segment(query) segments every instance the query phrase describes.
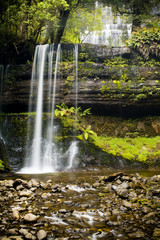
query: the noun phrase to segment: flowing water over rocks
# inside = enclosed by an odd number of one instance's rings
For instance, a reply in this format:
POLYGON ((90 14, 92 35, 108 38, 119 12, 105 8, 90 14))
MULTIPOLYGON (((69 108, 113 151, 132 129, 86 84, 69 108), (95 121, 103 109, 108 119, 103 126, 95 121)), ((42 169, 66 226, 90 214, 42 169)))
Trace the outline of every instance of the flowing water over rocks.
POLYGON ((43 176, 34 175, 33 179, 29 176, 14 176, 7 180, 0 180, 0 236, 2 240, 15 239, 19 240, 24 239, 61 239, 65 240, 72 239, 128 239, 160 239, 160 175, 157 174, 151 177, 145 177, 137 173, 132 174, 119 172, 118 173, 102 174, 97 171, 91 172, 79 172, 75 179, 71 173, 58 173, 49 176, 41 175, 43 176))

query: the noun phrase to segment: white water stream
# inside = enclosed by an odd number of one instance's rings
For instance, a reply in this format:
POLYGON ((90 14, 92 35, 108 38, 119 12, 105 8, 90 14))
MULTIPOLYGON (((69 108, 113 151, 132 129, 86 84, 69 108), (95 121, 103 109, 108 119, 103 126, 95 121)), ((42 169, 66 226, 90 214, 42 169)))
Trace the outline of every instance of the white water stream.
MULTIPOLYGON (((124 41, 130 37, 131 35, 132 28, 132 24, 130 23, 128 18, 120 15, 118 16, 116 16, 113 14, 112 7, 107 6, 105 7, 102 6, 101 8, 103 12, 103 16, 104 15, 102 19, 103 27, 102 31, 98 32, 99 31, 94 31, 90 33, 86 31, 86 36, 87 36, 84 41, 84 43, 96 44, 101 45, 108 45, 114 47, 119 47, 123 46, 124 41)), ((100 7, 97 3, 97 6, 95 7, 100 7)))
MULTIPOLYGON (((54 45, 50 45, 41 45, 36 47, 33 65, 31 85, 30 95, 29 110, 30 116, 28 120, 28 128, 26 150, 26 157, 25 162, 23 168, 19 171, 22 173, 39 173, 54 172, 60 170, 71 169, 74 165, 74 160, 78 152, 78 143, 75 139, 75 133, 73 133, 73 141, 71 141, 67 150, 63 149, 63 145, 54 141, 58 135, 59 126, 55 123, 54 116, 56 101, 57 87, 59 79, 58 74, 60 71, 61 49, 60 43, 57 48, 56 54, 54 54, 54 45), (47 118, 47 123, 44 123, 43 117, 44 119, 43 107, 45 99, 44 98, 44 91, 46 91, 44 87, 47 81, 48 86, 47 93, 47 99, 48 105, 47 109, 48 113, 47 118), (33 126, 33 112, 35 112, 34 129, 33 126), (36 110, 33 106, 36 101, 36 110), (54 64, 54 55, 56 56, 54 64), (53 72, 53 63, 55 71, 53 72)), ((73 62, 75 66, 74 70, 75 72, 75 82, 74 86, 75 98, 75 107, 77 107, 78 103, 78 45, 75 45, 73 62)), ((75 117, 75 123, 76 121, 76 115, 75 117)))

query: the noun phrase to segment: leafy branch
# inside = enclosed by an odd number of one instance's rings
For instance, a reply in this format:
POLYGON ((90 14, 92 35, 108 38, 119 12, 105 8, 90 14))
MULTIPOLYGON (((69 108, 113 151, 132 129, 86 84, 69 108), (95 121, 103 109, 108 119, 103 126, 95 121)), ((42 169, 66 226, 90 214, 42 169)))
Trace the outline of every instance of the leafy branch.
POLYGON ((160 27, 158 26, 159 27, 155 27, 145 28, 147 27, 137 29, 136 31, 132 32, 132 34, 131 38, 128 42, 128 44, 140 52, 144 59, 150 58, 149 57, 150 55, 154 55, 159 58, 160 54, 160 27))

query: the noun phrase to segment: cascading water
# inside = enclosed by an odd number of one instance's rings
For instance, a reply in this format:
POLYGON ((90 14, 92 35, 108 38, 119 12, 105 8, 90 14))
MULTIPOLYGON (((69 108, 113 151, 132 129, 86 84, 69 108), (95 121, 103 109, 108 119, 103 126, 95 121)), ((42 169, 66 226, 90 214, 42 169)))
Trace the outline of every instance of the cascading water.
MULTIPOLYGON (((75 78, 74 88, 75 96, 75 109, 79 108, 78 107, 78 46, 76 43, 74 51, 74 56, 75 78)), ((68 167, 69 169, 73 167, 73 162, 78 152, 78 143, 74 138, 74 140, 71 144, 69 150, 68 148, 69 160, 68 167)), ((77 118, 77 112, 75 112, 75 128, 76 130, 77 118)), ((76 131, 75 134, 76 136, 76 131)))
MULTIPOLYGON (((95 31, 90 33, 86 32, 87 37, 85 38, 84 43, 108 45, 110 46, 119 47, 123 46, 123 42, 130 37, 132 29, 132 24, 128 23, 129 20, 124 18, 123 16, 113 16, 112 8, 110 7, 101 7, 104 13, 104 17, 102 19, 103 24, 103 28, 101 32, 99 32, 95 31)), ((100 7, 97 3, 97 6, 95 7, 100 7)))
MULTIPOLYGON (((54 54, 54 45, 50 45, 41 45, 36 47, 33 65, 30 95, 30 103, 29 112, 30 116, 28 120, 28 128, 26 150, 26 158, 24 166, 20 171, 22 173, 37 173, 54 172, 60 169, 63 170, 72 168, 74 164, 74 160, 78 152, 78 144, 74 136, 74 140, 69 144, 68 150, 63 149, 63 144, 58 143, 53 140, 57 138, 59 127, 54 119, 54 113, 56 101, 57 88, 59 79, 58 74, 60 71, 61 47, 59 43, 56 54, 54 54), (48 105, 47 110, 47 120, 44 124, 43 115, 44 117, 43 108, 43 104, 46 99, 44 97, 44 91, 46 91, 48 105), (34 110, 36 112, 35 115, 34 132, 32 135, 33 118, 33 114, 34 110), (55 60, 54 75, 52 71, 53 69, 54 55, 56 56, 55 60), (36 101, 36 111, 33 106, 36 101), (47 90, 45 89, 46 81, 47 83, 47 90), (66 162, 64 164, 64 158, 66 162), (32 137, 34 139, 31 141, 32 137)), ((74 50, 75 74, 75 82, 74 86, 75 98, 75 106, 77 109, 78 89, 78 45, 76 45, 74 50)), ((75 117, 75 125, 76 123, 76 115, 75 117)))
POLYGON ((59 67, 60 61, 60 45, 58 45, 55 67, 54 77, 53 92, 52 90, 52 86, 51 82, 52 78, 52 69, 53 51, 53 47, 51 50, 49 54, 50 55, 49 60, 49 64, 48 62, 49 67, 48 71, 49 79, 49 85, 48 83, 49 89, 49 97, 51 100, 48 105, 49 111, 50 113, 51 111, 51 116, 48 122, 47 127, 47 135, 46 139, 45 144, 43 159, 43 167, 44 171, 56 171, 56 170, 58 167, 58 157, 59 153, 58 153, 56 144, 52 141, 53 136, 57 135, 57 126, 54 125, 54 117, 55 103, 55 99, 57 83, 57 72, 60 66, 59 67), (53 97, 51 99, 51 96, 53 93, 53 97), (51 86, 51 91, 50 89, 51 86))

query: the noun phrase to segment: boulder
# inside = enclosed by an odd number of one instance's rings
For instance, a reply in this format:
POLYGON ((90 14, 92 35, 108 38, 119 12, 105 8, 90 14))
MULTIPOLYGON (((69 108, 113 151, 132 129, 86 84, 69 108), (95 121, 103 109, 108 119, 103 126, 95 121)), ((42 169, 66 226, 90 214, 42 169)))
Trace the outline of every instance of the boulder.
POLYGON ((42 230, 40 230, 37 232, 37 236, 38 240, 42 240, 46 238, 47 236, 47 235, 46 231, 42 230))

